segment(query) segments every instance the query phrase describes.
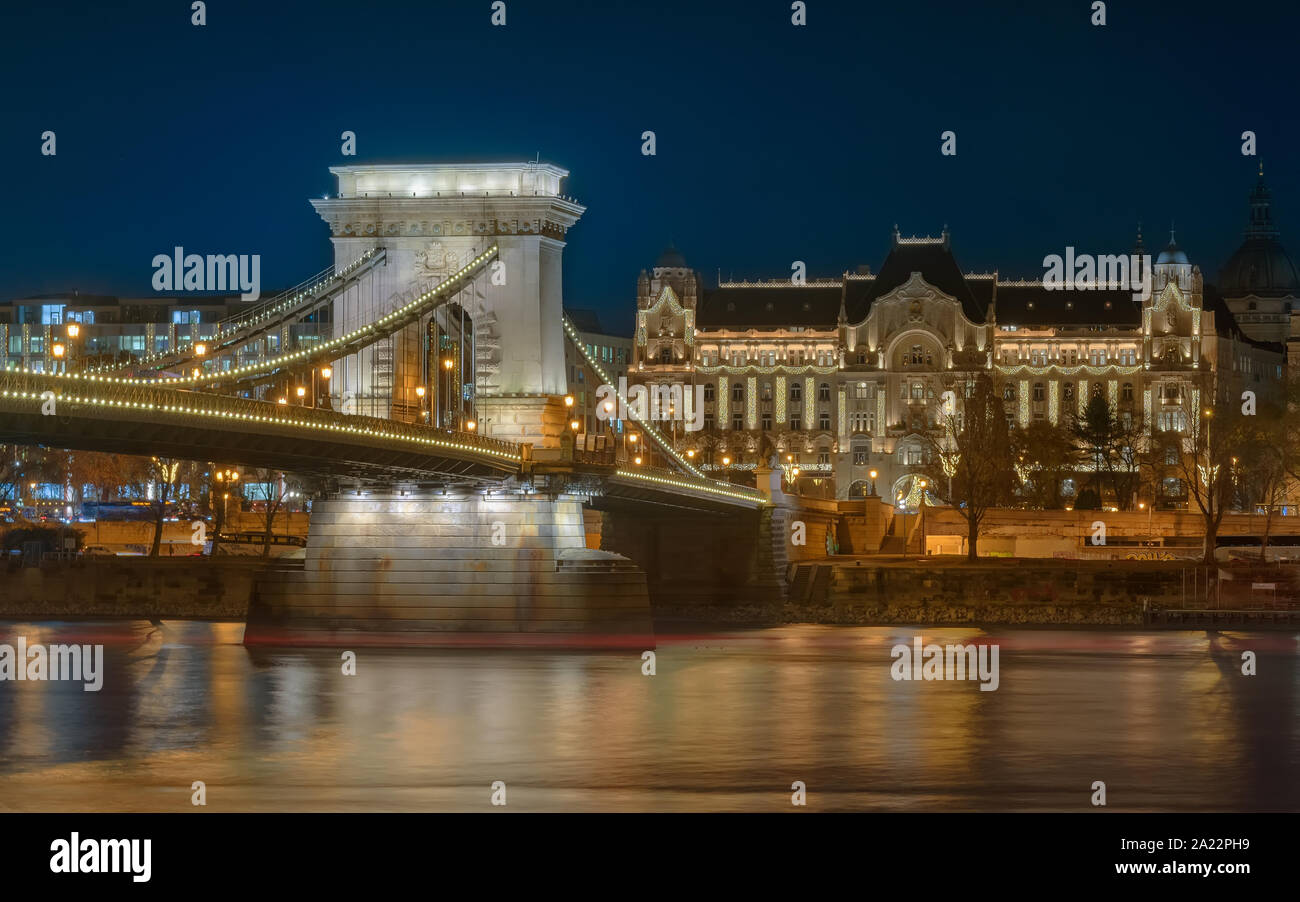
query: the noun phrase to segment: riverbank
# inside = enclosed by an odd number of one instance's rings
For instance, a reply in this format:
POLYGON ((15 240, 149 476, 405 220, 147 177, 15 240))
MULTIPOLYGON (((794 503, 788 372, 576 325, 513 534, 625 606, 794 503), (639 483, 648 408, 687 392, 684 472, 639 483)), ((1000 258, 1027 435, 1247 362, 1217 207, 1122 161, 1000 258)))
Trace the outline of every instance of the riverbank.
MULTIPOLYGON (((670 631, 695 625, 773 626, 791 624, 975 626, 979 625, 1117 627, 1152 626, 1150 612, 1202 607, 1208 571, 1182 563, 988 559, 972 564, 956 558, 898 559, 875 557, 802 562, 791 566, 786 600, 775 604, 660 606, 651 611, 656 628, 670 631)), ((0 619, 79 620, 139 618, 246 621, 259 573, 289 564, 245 558, 90 558, 8 570, 0 576, 0 619)), ((1242 623, 1269 628, 1248 618, 1242 623)))
POLYGON ((0 619, 73 620, 108 618, 227 620, 245 621, 257 574, 276 564, 261 559, 232 557, 193 558, 86 557, 70 562, 53 562, 37 567, 11 567, 0 575, 0 619))

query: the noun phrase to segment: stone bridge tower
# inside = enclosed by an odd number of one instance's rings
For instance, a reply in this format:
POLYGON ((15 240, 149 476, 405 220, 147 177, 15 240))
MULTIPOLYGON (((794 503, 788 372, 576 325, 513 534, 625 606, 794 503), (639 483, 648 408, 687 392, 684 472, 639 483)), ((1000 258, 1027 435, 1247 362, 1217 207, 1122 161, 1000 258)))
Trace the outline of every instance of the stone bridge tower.
MULTIPOLYGON (((567 387, 562 320, 562 254, 568 230, 586 209, 559 191, 568 171, 546 163, 363 165, 330 167, 338 182, 338 195, 311 202, 330 228, 337 269, 346 266, 372 247, 386 248, 387 264, 335 300, 333 311, 335 334, 352 330, 401 305, 444 279, 494 243, 500 248, 499 264, 492 264, 459 299, 473 322, 474 373, 461 373, 460 384, 472 384, 473 404, 484 434, 547 448, 557 447, 566 420, 562 400, 567 387)), ((425 382, 420 328, 412 326, 402 334, 337 362, 332 390, 337 399, 351 391, 358 413, 412 420, 421 406, 416 389, 425 382)))

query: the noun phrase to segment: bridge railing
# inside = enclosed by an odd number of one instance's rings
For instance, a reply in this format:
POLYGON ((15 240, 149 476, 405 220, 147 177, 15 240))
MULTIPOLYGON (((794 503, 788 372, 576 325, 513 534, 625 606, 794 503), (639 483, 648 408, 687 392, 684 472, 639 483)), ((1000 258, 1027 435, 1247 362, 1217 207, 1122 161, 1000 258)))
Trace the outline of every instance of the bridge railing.
MULTIPOLYGON (((202 342, 209 345, 207 357, 212 357, 267 334, 298 309, 312 308, 325 296, 335 291, 373 265, 384 260, 383 248, 373 248, 337 272, 331 267, 252 309, 219 321, 215 334, 202 342)), ((135 369, 161 368, 199 359, 194 350, 195 343, 96 368, 96 372, 118 372, 135 369)))
MULTIPOLYGON (((706 476, 677 451, 670 440, 665 436, 649 421, 632 416, 632 421, 638 424, 644 433, 666 456, 680 467, 682 471, 698 479, 707 480, 706 476)), ((612 382, 599 361, 595 360, 581 340, 576 327, 566 313, 562 315, 562 324, 567 336, 590 367, 605 384, 615 388, 615 393, 621 405, 628 405, 628 401, 612 382)))
POLYGON ((202 387, 210 388, 224 384, 256 385, 272 381, 285 371, 305 371, 316 365, 347 356, 376 343, 410 325, 434 309, 443 305, 465 288, 498 255, 498 246, 493 244, 435 286, 417 296, 401 307, 379 317, 372 322, 322 342, 309 349, 282 351, 271 356, 226 370, 214 371, 201 371, 197 374, 135 380, 147 384, 202 387))
POLYGON ((616 475, 655 482, 673 487, 704 492, 709 494, 726 496, 759 504, 766 503, 766 497, 759 491, 750 487, 703 478, 693 477, 668 468, 643 466, 639 465, 630 467, 621 467, 616 471, 616 475))
POLYGON ((67 405, 89 405, 93 408, 154 411, 160 420, 192 418, 197 423, 213 418, 249 421, 318 432, 324 430, 360 433, 384 439, 457 446, 513 462, 521 460, 519 445, 473 432, 449 430, 374 417, 342 413, 331 410, 216 395, 175 388, 167 388, 90 374, 41 374, 11 369, 0 372, 0 402, 25 402, 38 409, 51 399, 60 415, 69 411, 67 405))

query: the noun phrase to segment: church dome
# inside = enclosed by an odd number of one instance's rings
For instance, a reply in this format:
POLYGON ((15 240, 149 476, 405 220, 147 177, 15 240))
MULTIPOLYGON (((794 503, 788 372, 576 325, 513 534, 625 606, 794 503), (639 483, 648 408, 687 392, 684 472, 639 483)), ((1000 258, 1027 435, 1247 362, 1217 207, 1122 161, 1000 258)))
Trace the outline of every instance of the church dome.
POLYGON ((686 268, 687 265, 684 257, 671 243, 660 255, 655 265, 660 268, 686 268))
POLYGON ((1278 239, 1278 233, 1271 220, 1270 193, 1265 183, 1261 166, 1258 181, 1250 197, 1252 211, 1250 223, 1243 242, 1220 271, 1218 289, 1226 297, 1242 297, 1253 295, 1262 297, 1300 294, 1300 274, 1278 239))
POLYGON ((1220 272, 1218 289, 1226 296, 1256 296, 1300 294, 1300 274, 1280 243, 1274 238, 1252 238, 1245 241, 1229 259, 1220 272))

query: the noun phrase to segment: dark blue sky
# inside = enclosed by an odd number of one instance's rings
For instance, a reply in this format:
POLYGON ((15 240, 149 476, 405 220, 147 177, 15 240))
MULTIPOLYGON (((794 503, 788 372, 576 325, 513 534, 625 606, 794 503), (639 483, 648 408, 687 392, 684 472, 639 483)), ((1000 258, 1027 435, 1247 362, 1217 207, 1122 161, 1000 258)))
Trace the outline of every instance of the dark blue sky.
POLYGON ((1128 251, 1140 217, 1151 245, 1163 244, 1172 218, 1182 245, 1211 278, 1241 238, 1256 161, 1240 155, 1240 132, 1255 130, 1285 241, 1300 249, 1300 174, 1293 60, 1300 16, 1291 2, 1176 3, 1110 2, 1106 27, 1089 25, 1090 1, 897 3, 808 1, 808 26, 793 28, 787 0, 647 0, 641 3, 507 0, 508 26, 490 26, 490 2, 209 2, 207 27, 191 27, 188 0, 111 5, 44 2, 0 12, 0 67, 6 87, 0 298, 59 291, 148 295, 153 257, 179 244, 197 253, 261 253, 263 285, 287 287, 329 264, 328 233, 307 200, 335 189, 328 165, 371 162, 544 159, 572 170, 565 190, 590 207, 565 251, 566 299, 629 322, 636 277, 671 238, 707 276, 788 276, 790 260, 806 260, 811 277, 884 260, 893 222, 906 234, 937 234, 947 222, 962 267, 1037 278, 1046 253, 1128 251), (358 157, 339 156, 343 130, 358 133, 358 157), (57 157, 40 156, 40 133, 57 131, 57 157), (957 157, 940 156, 940 132, 957 132, 957 157), (657 132, 658 156, 642 157, 640 134, 657 132))

